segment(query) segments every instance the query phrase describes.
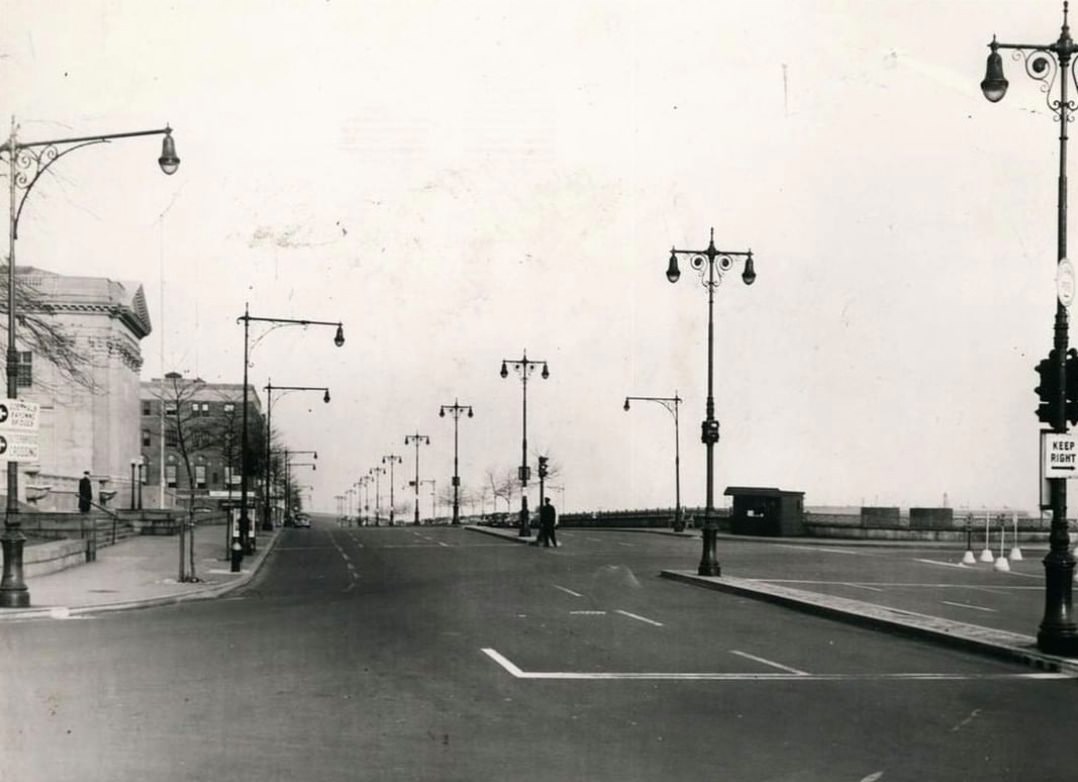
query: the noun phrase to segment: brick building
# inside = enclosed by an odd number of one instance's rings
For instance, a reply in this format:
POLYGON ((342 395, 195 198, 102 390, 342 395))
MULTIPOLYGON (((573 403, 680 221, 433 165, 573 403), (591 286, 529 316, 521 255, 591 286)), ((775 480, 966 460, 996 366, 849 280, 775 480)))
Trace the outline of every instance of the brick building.
MULTIPOLYGON (((187 497, 193 497, 198 506, 217 508, 239 503, 241 457, 243 394, 243 383, 212 383, 171 373, 164 377, 141 382, 139 436, 143 463, 142 476, 143 507, 171 507, 187 504, 187 497), (189 480, 183 457, 185 449, 190 460, 191 475, 189 480)), ((248 386, 248 439, 251 466, 261 465, 260 449, 264 447, 263 420, 258 394, 248 386)), ((254 508, 260 480, 248 477, 248 502, 254 508)))

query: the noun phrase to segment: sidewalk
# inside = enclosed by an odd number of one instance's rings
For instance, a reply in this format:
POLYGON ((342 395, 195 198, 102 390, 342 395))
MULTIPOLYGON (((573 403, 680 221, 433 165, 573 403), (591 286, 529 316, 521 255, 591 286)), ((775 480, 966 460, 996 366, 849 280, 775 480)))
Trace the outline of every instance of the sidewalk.
MULTIPOLYGON (((1040 670, 1078 674, 1078 659, 1043 653, 1038 650, 1035 637, 1001 628, 969 623, 905 609, 892 604, 899 599, 885 589, 875 588, 873 602, 789 586, 774 578, 746 578, 727 575, 715 577, 697 575, 695 571, 662 570, 661 577, 690 585, 762 600, 841 621, 933 641, 949 646, 1031 666, 1040 670)), ((734 541, 841 548, 864 547, 874 549, 883 549, 877 541, 840 540, 807 538, 752 538, 719 534, 719 538, 734 541)), ((662 535, 699 540, 700 531, 675 532, 662 529, 611 529, 569 528, 568 533, 583 531, 596 535, 606 532, 651 532, 662 535)), ((956 567, 938 569, 937 579, 960 586, 962 581, 976 574, 976 570, 956 567)), ((530 542, 533 538, 519 538, 517 529, 468 526, 470 530, 522 543, 530 542)), ((900 544, 892 547, 899 550, 910 547, 900 544)), ((905 566, 902 560, 898 560, 900 569, 905 566)))
POLYGON ((225 553, 224 526, 196 528, 194 551, 196 577, 201 581, 189 583, 179 582, 179 536, 137 536, 98 550, 96 561, 57 572, 26 579, 32 605, 28 608, 0 609, 0 621, 40 618, 62 618, 99 612, 176 603, 190 600, 214 598, 236 589, 251 580, 276 543, 280 531, 258 533, 258 551, 243 559, 241 573, 230 573, 230 563, 223 558, 225 553))

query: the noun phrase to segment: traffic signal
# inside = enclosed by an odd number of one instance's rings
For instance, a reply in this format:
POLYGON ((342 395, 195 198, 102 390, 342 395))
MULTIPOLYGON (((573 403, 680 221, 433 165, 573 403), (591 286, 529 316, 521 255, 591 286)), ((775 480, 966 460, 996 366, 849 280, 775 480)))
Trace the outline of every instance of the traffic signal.
MULTIPOLYGON (((1056 350, 1052 349, 1049 354, 1048 358, 1041 360, 1036 367, 1040 382, 1034 390, 1037 394, 1040 401, 1036 412, 1039 421, 1050 425, 1054 425, 1056 409, 1059 397, 1059 376, 1057 358, 1058 354, 1056 350)), ((1078 375, 1078 368, 1074 374, 1078 375)))
POLYGON ((1066 362, 1066 383, 1065 416, 1067 421, 1073 425, 1078 423, 1078 350, 1072 348, 1067 351, 1066 362))
POLYGON ((548 473, 548 469, 547 465, 548 457, 542 456, 538 456, 538 474, 540 478, 545 478, 548 473))

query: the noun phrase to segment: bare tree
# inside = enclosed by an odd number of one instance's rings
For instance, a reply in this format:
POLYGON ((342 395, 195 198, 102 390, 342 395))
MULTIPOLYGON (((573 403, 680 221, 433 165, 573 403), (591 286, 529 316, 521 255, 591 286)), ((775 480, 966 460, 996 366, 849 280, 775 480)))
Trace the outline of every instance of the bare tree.
MULTIPOLYGON (((15 306, 18 338, 34 355, 43 357, 57 368, 61 382, 70 383, 93 390, 92 364, 89 351, 81 349, 75 336, 68 332, 56 318, 57 308, 48 302, 43 294, 29 282, 26 276, 16 273, 15 278, 15 306)), ((7 263, 0 270, 0 313, 7 314, 8 290, 7 263)), ((0 333, 6 333, 7 317, 2 318, 4 327, 0 333)))
POLYGON ((178 373, 167 373, 158 393, 165 412, 166 439, 172 440, 184 466, 186 481, 187 507, 186 521, 180 525, 179 580, 185 582, 198 581, 194 559, 194 543, 196 476, 191 463, 192 457, 205 448, 209 437, 214 434, 207 418, 200 416, 198 406, 194 401, 205 383, 200 379, 188 380, 178 373))

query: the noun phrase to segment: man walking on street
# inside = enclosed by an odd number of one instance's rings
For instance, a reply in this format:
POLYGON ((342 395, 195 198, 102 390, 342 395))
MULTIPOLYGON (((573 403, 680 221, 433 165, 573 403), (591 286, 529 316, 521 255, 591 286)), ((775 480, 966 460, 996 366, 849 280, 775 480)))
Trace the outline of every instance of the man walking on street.
POLYGON ((78 493, 79 499, 78 503, 80 512, 85 513, 89 512, 91 508, 92 498, 92 486, 89 471, 84 471, 83 476, 79 482, 78 493))
POLYGON ((555 529, 557 517, 556 511, 548 496, 541 508, 540 513, 540 519, 541 537, 545 547, 558 546, 555 534, 555 529))

